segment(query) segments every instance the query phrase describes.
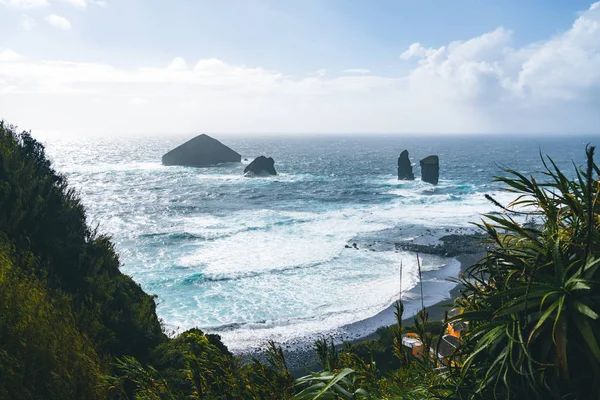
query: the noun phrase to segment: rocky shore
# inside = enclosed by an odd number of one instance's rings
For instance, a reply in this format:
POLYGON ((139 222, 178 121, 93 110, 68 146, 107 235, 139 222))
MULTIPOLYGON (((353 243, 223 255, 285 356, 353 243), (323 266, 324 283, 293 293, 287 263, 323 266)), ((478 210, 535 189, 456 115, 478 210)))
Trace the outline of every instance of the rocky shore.
POLYGON ((423 244, 418 241, 412 241, 397 243, 396 247, 401 250, 424 254, 438 255, 448 257, 454 257, 471 254, 477 254, 489 250, 489 245, 484 243, 486 236, 479 233, 468 233, 460 234, 452 233, 436 238, 430 238, 430 243, 423 244))

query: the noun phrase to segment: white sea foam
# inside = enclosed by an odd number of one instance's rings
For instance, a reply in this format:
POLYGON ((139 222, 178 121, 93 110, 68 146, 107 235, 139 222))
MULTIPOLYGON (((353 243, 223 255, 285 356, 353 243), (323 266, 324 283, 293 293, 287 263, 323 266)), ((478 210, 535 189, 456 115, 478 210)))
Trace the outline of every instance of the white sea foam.
POLYGON ((331 259, 340 254, 348 240, 360 233, 382 230, 389 226, 377 221, 369 221, 364 218, 365 212, 358 212, 351 210, 345 210, 318 214, 301 213, 291 220, 288 213, 279 214, 271 212, 258 211, 241 215, 234 215, 229 218, 232 228, 242 225, 253 230, 246 230, 219 240, 209 242, 200 247, 196 253, 182 258, 180 262, 183 265, 204 265, 204 271, 208 274, 216 275, 232 273, 244 273, 250 271, 280 269, 313 264, 331 259), (271 223, 277 219, 283 223, 279 225, 271 223))
MULTIPOLYGON (((388 307, 399 296, 398 271, 401 260, 404 264, 403 291, 413 289, 417 278, 414 254, 402 252, 346 249, 345 245, 361 235, 377 232, 399 225, 421 225, 425 227, 466 227, 481 213, 491 211, 491 206, 482 194, 465 195, 460 202, 445 195, 423 195, 424 187, 399 189, 398 200, 375 206, 350 205, 341 209, 294 212, 268 209, 246 210, 223 215, 181 217, 173 221, 172 229, 187 232, 203 239, 188 247, 173 264, 181 269, 165 271, 157 276, 141 271, 133 274, 144 276, 157 285, 160 298, 159 311, 169 326, 185 329, 195 326, 221 334, 229 348, 238 351, 257 346, 269 339, 288 342, 318 334, 335 334, 340 327, 368 318, 388 307)), ((448 261, 435 257, 422 267, 425 272, 439 268, 448 261)), ((432 277, 431 282, 444 280, 432 277)))
MULTIPOLYGON (((307 337, 317 333, 332 332, 342 326, 370 317, 386 308, 398 295, 398 270, 401 260, 404 264, 404 291, 414 287, 417 278, 414 254, 402 252, 375 252, 368 249, 347 249, 344 245, 359 235, 391 228, 399 224, 417 224, 434 227, 467 227, 477 214, 490 211, 490 205, 482 195, 471 194, 459 203, 439 195, 436 202, 409 204, 403 198, 416 197, 405 192, 403 197, 391 204, 365 207, 354 206, 334 211, 292 213, 263 210, 233 214, 220 219, 222 232, 229 235, 201 244, 192 253, 180 258, 177 264, 188 268, 196 274, 197 279, 191 281, 189 291, 194 292, 196 307, 188 306, 183 313, 162 308, 172 324, 183 327, 200 326, 218 331, 230 347, 239 350, 257 345, 265 340, 292 341, 298 337, 307 337)), ((435 257, 423 266, 423 272, 439 268, 448 261, 435 257)), ((208 225, 203 221, 187 221, 187 230, 201 232, 208 225)), ((187 296, 179 293, 179 302, 187 296)), ((431 282, 442 281, 432 277, 431 282)))
MULTIPOLYGON (((365 250, 346 249, 338 257, 307 269, 296 269, 280 273, 262 274, 226 282, 190 282, 188 299, 193 294, 198 307, 187 307, 181 312, 170 310, 176 326, 188 327, 197 325, 221 334, 232 349, 239 350, 257 345, 270 338, 283 342, 318 333, 331 332, 344 325, 359 321, 369 317, 389 306, 399 296, 399 266, 403 262, 403 292, 409 291, 417 284, 416 260, 413 254, 402 252, 373 252, 365 250), (210 305, 210 313, 206 312, 206 305, 210 305)), ((432 258, 423 265, 424 271, 438 269, 445 261, 440 258, 432 258)))

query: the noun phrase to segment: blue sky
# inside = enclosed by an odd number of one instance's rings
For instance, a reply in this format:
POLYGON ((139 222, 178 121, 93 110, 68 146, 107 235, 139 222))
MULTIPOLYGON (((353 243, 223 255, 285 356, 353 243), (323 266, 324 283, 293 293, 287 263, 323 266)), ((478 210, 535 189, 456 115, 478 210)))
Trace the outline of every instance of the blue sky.
POLYGON ((118 0, 0 0, 0 116, 27 129, 75 133, 162 133, 167 130, 181 132, 429 132, 599 132, 600 51, 600 6, 580 0, 467 0, 447 1, 237 0, 201 1, 118 0))

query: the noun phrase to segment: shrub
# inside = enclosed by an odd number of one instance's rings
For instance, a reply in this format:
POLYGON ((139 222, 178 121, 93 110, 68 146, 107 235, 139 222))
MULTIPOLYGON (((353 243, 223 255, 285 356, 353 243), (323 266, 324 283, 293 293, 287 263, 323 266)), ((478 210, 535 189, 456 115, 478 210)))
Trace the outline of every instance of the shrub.
POLYGON ((464 364, 457 382, 456 398, 562 398, 596 398, 600 388, 597 378, 600 374, 600 318, 600 214, 598 168, 593 159, 594 147, 587 149, 587 167, 575 170, 575 179, 569 180, 550 159, 544 163, 546 182, 540 183, 515 171, 508 171, 511 177, 499 178, 517 198, 503 210, 503 215, 487 215, 481 226, 495 243, 496 249, 488 252, 484 259, 470 268, 462 281, 466 288, 464 296, 456 303, 466 311, 458 318, 469 322, 469 333, 462 348, 464 364), (516 221, 520 217, 537 223, 524 225, 516 221))
POLYGON ((12 262, 4 244, 0 244, 0 398, 25 399, 55 398, 60 399, 103 399, 107 391, 101 377, 106 367, 95 350, 92 342, 77 328, 68 297, 50 288, 36 277, 22 272, 12 262))
POLYGON ((88 227, 84 209, 75 191, 68 187, 66 179, 52 169, 42 145, 25 132, 17 134, 14 128, 0 121, 0 232, 14 249, 15 267, 35 276, 48 284, 50 288, 66 295, 70 302, 78 326, 99 348, 102 353, 117 355, 131 355, 144 359, 149 350, 165 339, 155 312, 155 304, 153 298, 145 293, 132 279, 119 271, 119 259, 108 237, 101 235, 88 227), (22 264, 19 260, 34 256, 38 262, 22 264))

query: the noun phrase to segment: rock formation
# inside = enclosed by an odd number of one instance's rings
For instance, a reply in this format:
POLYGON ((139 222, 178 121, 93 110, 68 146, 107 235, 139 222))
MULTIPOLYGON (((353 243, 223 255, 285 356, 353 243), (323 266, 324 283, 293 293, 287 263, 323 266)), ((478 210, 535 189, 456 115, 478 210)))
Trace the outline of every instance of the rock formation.
POLYGON ((241 155, 210 136, 202 134, 188 141, 165 154, 162 158, 163 165, 171 165, 192 166, 197 167, 213 165, 228 162, 241 162, 241 155))
POLYGON ((439 159, 437 155, 432 155, 425 158, 420 161, 421 171, 422 176, 421 180, 432 184, 437 184, 439 179, 439 159))
POLYGON ((244 174, 247 176, 257 176, 278 175, 274 167, 274 159, 270 157, 259 156, 250 163, 244 170, 244 174))
POLYGON ((415 179, 411 163, 409 158, 409 154, 407 150, 403 150, 398 159, 398 180, 413 180, 415 179))

